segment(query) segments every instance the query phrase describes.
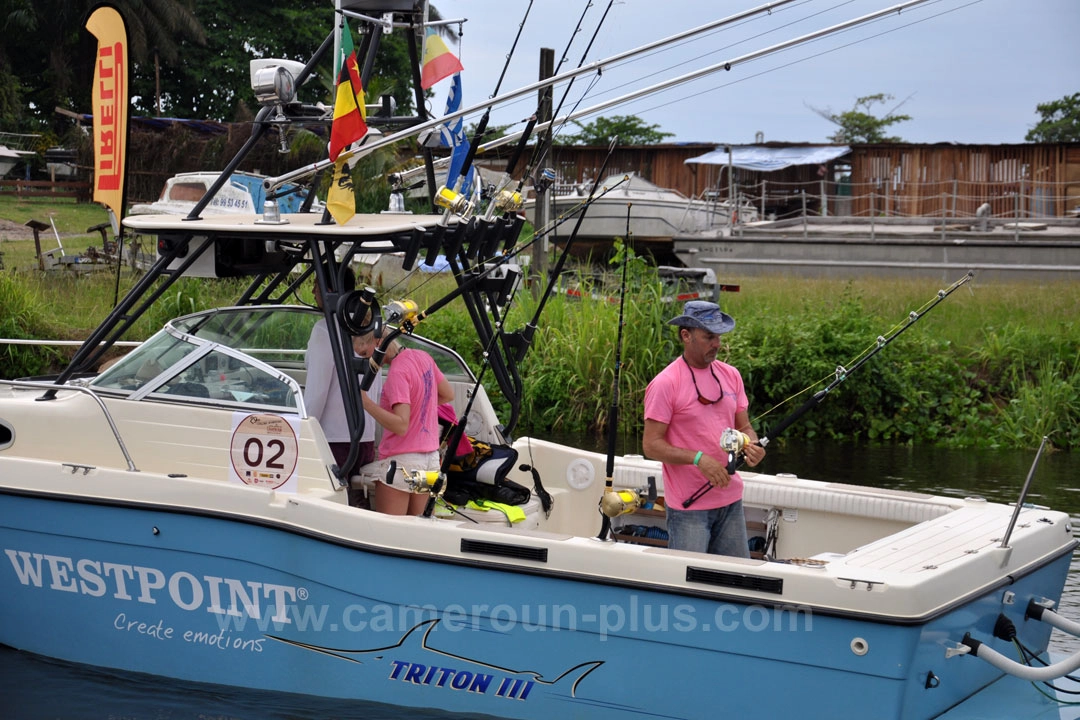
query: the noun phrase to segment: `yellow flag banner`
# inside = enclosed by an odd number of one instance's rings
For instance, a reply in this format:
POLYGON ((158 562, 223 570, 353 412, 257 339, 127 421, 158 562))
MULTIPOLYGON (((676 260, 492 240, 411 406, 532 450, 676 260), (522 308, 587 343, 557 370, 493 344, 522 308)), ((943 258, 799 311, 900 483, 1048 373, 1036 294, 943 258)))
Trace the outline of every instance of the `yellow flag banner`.
POLYGON ((335 163, 332 181, 328 191, 326 205, 327 209, 338 225, 343 225, 355 215, 355 200, 354 187, 350 169, 346 160, 340 160, 335 163))
POLYGON ((98 39, 92 97, 93 131, 95 155, 94 190, 93 199, 112 210, 117 219, 123 217, 124 189, 124 173, 127 143, 129 79, 128 72, 127 33, 123 19, 115 8, 105 5, 97 8, 88 19, 86 29, 98 39))

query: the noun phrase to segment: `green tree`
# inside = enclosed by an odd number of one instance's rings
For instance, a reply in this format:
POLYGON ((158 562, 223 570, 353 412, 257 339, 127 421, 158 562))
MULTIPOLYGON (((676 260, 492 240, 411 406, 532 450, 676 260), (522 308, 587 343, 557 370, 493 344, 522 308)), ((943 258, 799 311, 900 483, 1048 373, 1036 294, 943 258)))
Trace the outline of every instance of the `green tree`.
POLYGON ((1025 136, 1025 141, 1047 143, 1074 142, 1080 141, 1080 92, 1057 100, 1037 105, 1036 110, 1041 115, 1041 119, 1025 136))
POLYGON ((675 134, 659 130, 659 125, 648 125, 636 116, 612 116, 611 118, 599 117, 595 121, 585 124, 572 121, 581 131, 570 135, 556 134, 553 138, 554 143, 566 145, 574 144, 583 145, 608 145, 613 137, 618 136, 620 145, 647 145, 660 143, 666 138, 671 137, 675 134))
POLYGON ((892 95, 881 93, 858 98, 851 110, 835 114, 829 109, 810 108, 817 114, 838 126, 838 130, 826 139, 832 142, 848 144, 857 143, 891 143, 904 142, 900 137, 886 135, 887 129, 895 124, 911 120, 911 116, 895 113, 906 101, 900 103, 882 117, 877 117, 870 113, 872 106, 879 103, 883 104, 894 100, 892 95))
MULTIPOLYGON (((129 37, 133 113, 156 116, 159 96, 162 115, 227 121, 251 119, 256 103, 249 81, 249 60, 259 57, 276 57, 306 62, 332 29, 333 5, 325 0, 293 0, 288 3, 268 3, 261 0, 111 0, 126 21, 129 37)), ((69 124, 53 112, 57 106, 83 112, 89 109, 95 40, 84 28, 88 12, 99 0, 0 0, 0 22, 5 42, 0 44, 0 116, 7 131, 40 131, 51 128, 59 135, 69 124)), ((415 106, 406 38, 399 32, 383 37, 368 94, 372 100, 385 93, 395 96, 400 113, 410 113, 415 106)), ((314 78, 299 91, 303 102, 332 101, 332 53, 327 53, 314 78)), ((441 28, 451 42, 457 39, 449 28, 441 28)), ((439 17, 433 7, 431 17, 439 17)))
MULTIPOLYGON (((54 114, 55 106, 84 111, 89 107, 94 64, 87 61, 94 53, 94 39, 83 29, 90 10, 99 3, 95 0, 0 0, 0 25, 3 29, 5 42, 0 48, 0 68, 12 74, 17 92, 0 94, 0 117, 14 117, 20 130, 42 130, 51 128, 59 132, 67 125, 54 114)), ((129 50, 134 67, 151 62, 154 54, 171 61, 178 58, 183 40, 202 41, 202 29, 195 15, 195 0, 114 0, 114 4, 124 17, 129 37, 129 50)))

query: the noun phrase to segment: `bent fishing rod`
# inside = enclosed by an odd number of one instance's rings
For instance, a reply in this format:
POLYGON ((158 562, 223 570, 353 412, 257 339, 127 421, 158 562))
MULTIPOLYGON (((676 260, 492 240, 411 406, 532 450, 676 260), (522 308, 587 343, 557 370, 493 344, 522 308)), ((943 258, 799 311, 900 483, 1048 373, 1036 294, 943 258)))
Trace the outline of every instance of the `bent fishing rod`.
MULTIPOLYGON (((781 420, 777 427, 759 439, 756 444, 765 447, 774 439, 823 401, 827 395, 931 310, 943 301, 956 290, 974 277, 974 272, 970 270, 967 274, 944 290, 939 290, 935 299, 929 303, 921 311, 912 311, 904 323, 887 334, 878 337, 874 348, 862 356, 849 368, 837 366, 833 380, 825 387, 817 392, 793 412, 781 420)), ((746 461, 742 450, 749 442, 749 438, 741 432, 729 428, 724 431, 720 443, 722 449, 728 452, 729 462, 727 468, 729 473, 736 471, 746 461)), ((688 508, 708 492, 714 486, 707 481, 681 504, 684 509, 688 508)))

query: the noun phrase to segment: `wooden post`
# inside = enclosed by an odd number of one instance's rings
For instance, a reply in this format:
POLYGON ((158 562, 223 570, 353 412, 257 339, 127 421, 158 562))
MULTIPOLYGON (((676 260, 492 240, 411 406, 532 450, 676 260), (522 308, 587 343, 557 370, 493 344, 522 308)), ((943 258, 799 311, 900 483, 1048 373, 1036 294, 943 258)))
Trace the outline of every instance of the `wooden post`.
POLYGON ((807 201, 805 188, 800 188, 801 199, 802 203, 803 233, 804 240, 808 237, 807 201))
POLYGON ((947 194, 944 192, 942 192, 942 209, 941 232, 941 237, 943 243, 946 238, 946 212, 947 194))
POLYGON ((31 219, 24 224, 32 229, 34 238, 36 255, 38 262, 39 270, 44 271, 44 262, 41 249, 39 233, 43 230, 48 230, 50 226, 39 221, 31 219))

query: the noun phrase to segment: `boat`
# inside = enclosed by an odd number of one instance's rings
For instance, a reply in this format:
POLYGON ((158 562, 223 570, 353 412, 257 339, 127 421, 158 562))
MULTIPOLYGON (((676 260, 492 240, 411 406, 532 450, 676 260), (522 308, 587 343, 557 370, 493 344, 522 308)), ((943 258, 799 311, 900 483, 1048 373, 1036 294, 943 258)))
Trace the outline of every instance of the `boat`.
MULTIPOLYGON (((134 204, 128 212, 132 215, 169 213, 167 214, 187 215, 204 196, 222 173, 209 171, 180 172, 167 180, 158 199, 151 203, 134 204)), ((214 195, 204 211, 214 213, 240 213, 254 216, 262 212, 266 197, 263 187, 264 175, 235 170, 224 185, 214 195)), ((278 200, 278 207, 284 212, 299 213, 307 196, 307 191, 297 186, 287 186, 283 188, 284 194, 278 200)), ((322 207, 321 203, 312 203, 317 211, 322 207)))
POLYGON ((36 134, 27 134, 0 132, 0 178, 4 178, 21 162, 38 153, 28 148, 41 136, 36 134))
MULTIPOLYGON (((635 243, 668 247, 675 236, 709 233, 715 236, 728 234, 733 226, 757 221, 758 213, 752 204, 744 199, 734 204, 714 192, 692 200, 676 190, 659 187, 635 172, 611 174, 600 182, 594 196, 590 195, 590 182, 567 185, 555 185, 549 194, 550 218, 571 216, 591 197, 590 208, 576 238, 584 245, 608 246, 615 237, 625 237, 628 226, 635 243), (628 217, 628 203, 633 203, 628 217)), ((529 206, 535 224, 535 199, 529 206)))
POLYGON ((1080 666, 1078 655, 1042 669, 1008 659, 1017 643, 1044 660, 1052 629, 1080 635, 1080 626, 1056 612, 1076 545, 1069 515, 1025 502, 1026 487, 1011 504, 744 472, 751 559, 699 554, 664 547, 664 487, 658 463, 637 455, 606 455, 536 437, 514 436, 522 408, 522 364, 536 332, 536 319, 515 330, 503 324, 524 272, 516 262, 524 216, 508 211, 491 220, 456 212, 359 214, 341 223, 280 211, 272 202, 255 218, 242 213, 134 215, 123 220, 130 230, 157 238, 157 259, 53 379, 0 380, 0 644, 48 658, 177 680, 505 718, 711 717, 719 706, 732 717, 973 718, 1009 704, 1008 717, 1044 716, 1057 703, 1012 677, 1062 677, 1080 666), (323 319, 329 328, 354 452, 363 427, 358 390, 374 381, 386 343, 394 339, 430 352, 455 389, 454 411, 469 435, 491 447, 490 484, 529 489, 528 499, 496 511, 455 506, 445 494, 455 471, 394 473, 384 478, 342 473, 319 423, 304 407, 304 352, 311 327, 323 319), (456 287, 430 306, 343 287, 341 269, 355 256, 399 253, 403 270, 445 254, 456 287), (107 352, 181 277, 244 279, 235 304, 177 317, 114 364, 102 367, 107 352), (466 304, 486 363, 477 372, 456 352, 422 337, 423 320, 455 301, 466 304), (383 344, 370 361, 356 362, 349 337, 382 324, 383 344), (321 310, 289 303, 296 288, 316 282, 325 301, 321 310), (348 505, 349 487, 372 489, 371 509, 348 505), (496 414, 489 392, 498 390, 508 411, 496 414))

